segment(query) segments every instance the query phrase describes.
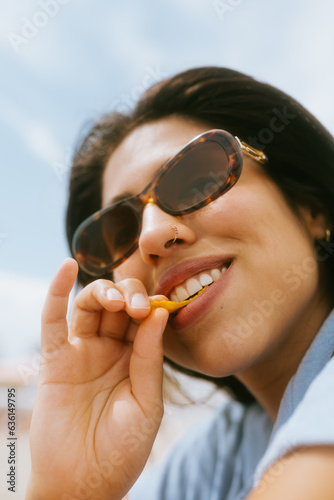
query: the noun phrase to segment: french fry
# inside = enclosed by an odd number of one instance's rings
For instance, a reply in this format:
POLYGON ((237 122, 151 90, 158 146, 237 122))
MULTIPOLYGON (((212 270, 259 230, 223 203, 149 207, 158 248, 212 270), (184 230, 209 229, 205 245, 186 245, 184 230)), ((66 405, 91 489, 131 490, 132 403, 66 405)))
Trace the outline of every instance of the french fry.
POLYGON ((203 292, 208 286, 207 284, 206 286, 201 289, 197 294, 190 298, 184 301, 178 302, 174 301, 160 300, 151 300, 150 302, 152 310, 161 307, 165 309, 169 312, 171 313, 175 312, 183 307, 189 303, 195 298, 203 292))

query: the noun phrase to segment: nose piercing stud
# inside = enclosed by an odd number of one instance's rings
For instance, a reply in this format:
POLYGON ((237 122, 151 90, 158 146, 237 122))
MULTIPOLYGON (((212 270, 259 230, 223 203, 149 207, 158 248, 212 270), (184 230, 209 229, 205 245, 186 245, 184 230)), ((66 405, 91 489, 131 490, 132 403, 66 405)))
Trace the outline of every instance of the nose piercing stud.
POLYGON ((174 238, 171 243, 173 244, 176 240, 178 236, 178 230, 176 226, 177 225, 171 225, 171 226, 174 230, 174 238))

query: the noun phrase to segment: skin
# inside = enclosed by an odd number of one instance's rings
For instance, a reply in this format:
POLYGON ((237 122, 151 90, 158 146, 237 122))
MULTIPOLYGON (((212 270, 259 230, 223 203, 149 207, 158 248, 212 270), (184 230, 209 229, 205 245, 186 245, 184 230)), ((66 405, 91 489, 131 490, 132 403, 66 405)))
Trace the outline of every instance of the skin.
POLYGON ((279 500, 286 498, 297 500, 327 500, 332 498, 334 485, 333 477, 334 457, 334 451, 332 446, 313 446, 308 449, 297 449, 284 456, 281 460, 274 464, 264 475, 258 487, 248 496, 247 500, 279 500))
MULTIPOLYGON (((313 218, 303 209, 306 226, 292 212, 278 188, 266 175, 258 163, 245 156, 242 175, 236 185, 222 197, 198 211, 178 218, 165 214, 156 204, 148 204, 145 209, 139 249, 123 264, 116 269, 114 274, 116 282, 134 277, 143 283, 149 294, 154 293, 154 287, 163 273, 177 263, 206 255, 221 255, 227 253, 235 256, 233 278, 224 294, 218 295, 209 314, 202 317, 188 330, 175 332, 168 325, 164 339, 165 354, 177 363, 208 375, 220 377, 234 373, 251 391, 274 420, 286 385, 332 306, 320 285, 318 271, 308 272, 297 290, 291 290, 291 285, 282 282, 285 274, 294 275, 294 267, 314 258, 314 239, 325 237, 326 220, 321 216, 313 218), (260 303, 269 298, 274 290, 281 290, 281 304, 276 306, 268 318, 262 315, 262 323, 244 338, 238 331, 238 325, 248 321, 256 309, 254 302, 260 303), (165 244, 171 237, 171 224, 176 224, 182 243, 165 248, 165 244)), ((106 206, 112 197, 124 192, 138 193, 148 184, 160 165, 198 134, 208 130, 208 126, 173 117, 137 129, 126 138, 109 160, 104 176, 103 202, 106 206)))
MULTIPOLYGON (((310 270, 316 238, 323 238, 328 224, 324 216, 301 209, 302 222, 290 209, 280 191, 255 161, 245 157, 242 175, 236 185, 227 193, 203 209, 181 217, 174 217, 165 213, 153 202, 145 207, 139 249, 113 273, 115 282, 98 279, 79 292, 74 301, 69 327, 66 321, 68 296, 76 278, 77 264, 71 259, 65 260, 51 284, 42 315, 42 364, 31 430, 32 471, 26 499, 58 498, 64 493, 75 495, 81 482, 90 488, 94 499, 122 499, 144 468, 163 414, 162 389, 163 354, 182 365, 212 376, 236 375, 253 394, 274 420, 285 388, 332 306, 315 266, 310 270), (214 297, 209 313, 199 317, 191 327, 176 331, 167 321, 168 313, 160 308, 151 312, 149 301, 161 276, 174 265, 204 256, 219 256, 225 253, 233 256, 228 286, 214 297), (273 302, 270 314, 263 314, 260 323, 241 337, 238 326, 242 321, 249 325, 257 304, 269 299, 273 302), (165 245, 173 236, 172 224, 178 227, 178 244, 165 245), (292 287, 291 277, 304 270, 299 286, 292 287), (142 303, 134 308, 130 301, 135 294, 140 294, 142 303), (86 485, 92 469, 98 479, 86 485), (109 289, 113 290, 113 299, 106 296, 109 289), (52 466, 52 478, 46 473, 52 466), (107 473, 104 467, 106 460, 109 465, 107 473)), ((159 167, 195 136, 209 129, 208 125, 174 117, 136 128, 118 147, 107 163, 103 179, 103 205, 109 204, 112 197, 127 192, 137 194, 148 184, 159 167)))

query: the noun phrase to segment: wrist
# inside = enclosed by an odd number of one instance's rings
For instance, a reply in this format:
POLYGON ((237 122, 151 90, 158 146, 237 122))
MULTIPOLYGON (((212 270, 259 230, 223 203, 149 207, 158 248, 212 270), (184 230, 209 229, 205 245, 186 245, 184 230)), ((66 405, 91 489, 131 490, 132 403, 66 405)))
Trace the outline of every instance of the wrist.
MULTIPOLYGON (((37 478, 30 476, 27 487, 26 491, 25 500, 62 500, 66 498, 73 498, 73 500, 77 498, 76 493, 72 492, 66 495, 66 493, 62 490, 61 492, 56 490, 56 487, 52 486, 44 487, 42 486, 42 482, 37 478)), ((102 496, 89 497, 95 500, 99 499, 114 500, 130 500, 127 494, 121 497, 117 494, 114 498, 110 493, 103 492, 102 496)))
POLYGON ((30 476, 26 490, 25 500, 61 500, 61 494, 53 489, 49 488, 45 488, 42 486, 42 482, 32 476, 30 476))

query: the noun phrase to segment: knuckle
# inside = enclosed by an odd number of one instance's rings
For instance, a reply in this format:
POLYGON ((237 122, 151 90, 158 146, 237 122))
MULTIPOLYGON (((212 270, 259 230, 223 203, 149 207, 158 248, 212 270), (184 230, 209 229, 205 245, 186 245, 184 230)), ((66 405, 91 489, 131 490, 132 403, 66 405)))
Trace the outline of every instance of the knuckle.
POLYGON ((111 281, 103 279, 99 279, 90 283, 80 291, 77 295, 79 298, 88 296, 92 297, 96 297, 96 296, 99 292, 111 287, 115 284, 111 281))
POLYGON ((139 279, 135 278, 127 278, 117 283, 117 287, 122 288, 122 289, 131 291, 136 290, 143 292, 144 291, 145 292, 146 290, 143 284, 139 279))
POLYGON ((107 288, 111 288, 109 287, 114 286, 114 283, 112 281, 104 279, 99 279, 93 282, 89 285, 88 286, 92 285, 90 292, 93 293, 97 292, 101 290, 105 290, 107 288))
POLYGON ((106 286, 111 287, 109 286, 113 286, 116 284, 113 281, 105 279, 99 279, 92 283, 98 283, 102 286, 106 286))

